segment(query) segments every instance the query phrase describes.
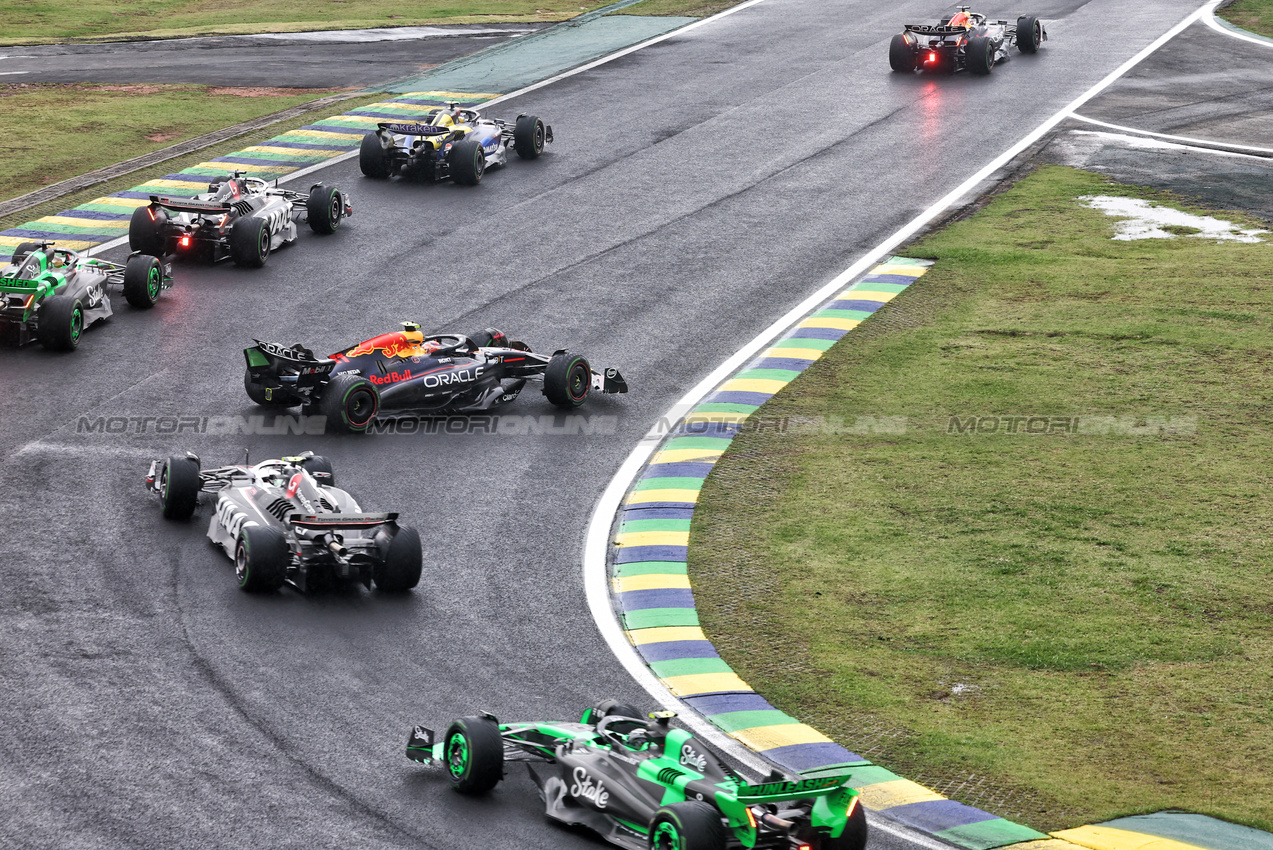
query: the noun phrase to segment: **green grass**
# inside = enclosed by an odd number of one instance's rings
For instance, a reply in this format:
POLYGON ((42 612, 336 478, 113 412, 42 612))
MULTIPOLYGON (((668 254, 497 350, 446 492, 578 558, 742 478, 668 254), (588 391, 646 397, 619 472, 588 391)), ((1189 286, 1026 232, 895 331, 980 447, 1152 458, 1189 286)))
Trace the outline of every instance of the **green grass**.
POLYGON ((1219 16, 1240 27, 1267 36, 1273 36, 1273 0, 1238 0, 1234 4, 1218 11, 1219 16))
POLYGON ((642 0, 644 1, 611 14, 634 15, 705 17, 709 16, 739 4, 743 0, 642 0))
POLYGON ((906 432, 792 436, 759 431, 739 436, 707 481, 692 526, 689 569, 705 628, 731 666, 774 704, 887 767, 967 802, 1046 830, 1170 807, 1202 812, 1267 829, 1273 825, 1273 502, 1273 244, 1218 244, 1195 238, 1113 242, 1111 219, 1075 201, 1087 193, 1159 196, 1069 168, 1047 167, 1024 179, 973 217, 932 234, 902 253, 939 260, 926 277, 853 332, 763 409, 763 415, 809 417, 907 416, 906 432), (1130 426, 1167 422, 1171 427, 1050 433, 948 433, 952 416, 1101 417, 1130 426))
POLYGON ((300 4, 287 0, 87 0, 83 2, 0 0, 0 19, 5 22, 0 45, 86 39, 146 37, 175 37, 215 33, 233 34, 416 25, 424 24, 559 21, 607 4, 604 0, 428 0, 407 4, 391 0, 321 0, 300 4))

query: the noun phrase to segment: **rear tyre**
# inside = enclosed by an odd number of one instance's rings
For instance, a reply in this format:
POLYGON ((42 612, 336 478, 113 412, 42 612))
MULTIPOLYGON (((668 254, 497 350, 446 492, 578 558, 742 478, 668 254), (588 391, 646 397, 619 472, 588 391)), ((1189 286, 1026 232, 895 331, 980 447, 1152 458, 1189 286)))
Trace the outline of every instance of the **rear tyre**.
POLYGON ((410 526, 401 526, 391 540, 383 561, 373 569, 373 579, 376 587, 383 592, 394 593, 401 593, 416 587, 419 582, 422 571, 422 550, 418 532, 410 526))
POLYGON ((903 33, 894 34, 890 43, 889 54, 890 66, 894 72, 910 72, 915 70, 915 54, 907 37, 903 33))
POLYGON ((840 837, 833 839, 825 839, 821 846, 822 850, 863 850, 866 846, 868 830, 864 807, 859 799, 847 821, 845 828, 840 837))
POLYGON ((160 255, 164 253, 164 244, 163 229, 168 217, 165 211, 147 206, 135 208, 131 216, 128 235, 130 250, 153 255, 160 255))
POLYGON ((543 152, 545 144, 545 128, 543 123, 538 117, 531 115, 522 115, 517 118, 514 131, 514 148, 520 158, 529 160, 538 158, 543 152))
POLYGON ((46 299, 39 307, 37 336, 42 346, 49 350, 73 351, 78 345, 84 329, 84 309, 81 301, 70 295, 56 295, 46 299))
POLYGON ((163 266, 155 256, 140 255, 129 258, 125 267, 123 282, 123 293, 130 306, 137 309, 151 309, 160 298, 163 282, 163 266))
POLYGON ((543 387, 543 393, 553 405, 566 409, 577 408, 585 402, 591 387, 591 370, 588 362, 584 357, 567 352, 554 355, 545 369, 543 387))
POLYGON ((41 243, 32 241, 21 243, 15 248, 10 262, 14 264, 20 264, 30 253, 41 249, 41 243))
POLYGON ((719 812, 707 802, 692 800, 672 804, 659 808, 651 819, 648 842, 649 850, 724 850, 727 842, 727 835, 719 812))
POLYGON ((450 164, 450 171, 453 181, 462 185, 477 185, 481 180, 485 170, 485 156, 480 142, 474 139, 464 139, 454 144, 449 154, 450 164))
POLYGON ((258 268, 263 266, 270 253, 271 239, 267 219, 259 217, 247 217, 236 220, 231 227, 229 242, 231 258, 236 266, 258 268))
POLYGON ((358 433, 366 430, 377 413, 379 405, 379 396, 373 385, 364 378, 349 372, 341 372, 332 377, 324 391, 320 403, 320 409, 326 417, 326 429, 328 433, 358 433))
POLYGON ((282 409, 294 406, 300 403, 300 400, 281 389, 273 389, 267 395, 267 388, 259 382, 253 381, 250 369, 245 369, 244 386, 248 396, 255 404, 265 407, 282 409))
POLYGON ((966 49, 966 67, 973 75, 986 75, 990 74, 995 62, 995 50, 990 38, 980 36, 969 39, 966 49))
POLYGON ((320 184, 312 188, 307 199, 307 216, 310 228, 316 233, 327 235, 336 231, 344 215, 344 199, 340 191, 334 187, 327 187, 320 184))
POLYGON ((360 169, 365 176, 377 179, 384 179, 390 177, 391 163, 384 139, 376 132, 369 132, 364 137, 360 145, 359 160, 360 169))
POLYGON ((1042 24, 1036 16, 1023 16, 1017 19, 1016 44, 1021 52, 1027 54, 1033 54, 1037 52, 1043 41, 1043 29, 1042 24))
POLYGON ((246 592, 269 592, 279 589, 285 581, 290 552, 285 536, 279 529, 267 526, 249 526, 242 529, 235 550, 235 567, 239 588, 246 592))
POLYGON ((462 794, 479 794, 491 791, 503 777, 503 742, 496 723, 485 717, 463 717, 452 722, 447 729, 443 741, 443 761, 452 787, 462 794))
POLYGON ((191 458, 180 456, 171 456, 165 462, 161 470, 159 485, 162 515, 168 520, 188 520, 194 513, 202 486, 199 463, 191 458))
POLYGON ((322 486, 335 487, 334 470, 329 459, 324 456, 314 455, 304 461, 303 466, 322 486))

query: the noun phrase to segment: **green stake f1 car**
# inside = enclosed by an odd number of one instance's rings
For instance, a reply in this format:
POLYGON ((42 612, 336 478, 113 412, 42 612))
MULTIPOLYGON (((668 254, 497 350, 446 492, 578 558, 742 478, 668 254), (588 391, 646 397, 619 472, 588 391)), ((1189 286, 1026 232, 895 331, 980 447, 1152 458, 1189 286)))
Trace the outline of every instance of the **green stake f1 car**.
POLYGON ((22 345, 36 339, 48 350, 75 350, 85 328, 113 315, 108 286, 121 286, 125 298, 133 308, 148 309, 156 304, 162 290, 171 287, 169 269, 153 256, 134 253, 123 266, 54 246, 52 242, 25 242, 17 247, 9 264, 0 269, 0 339, 12 345, 22 345))
POLYGON ((491 790, 503 776, 505 762, 525 762, 553 820, 588 827, 625 850, 724 850, 743 847, 758 850, 864 850, 867 834, 865 813, 846 773, 835 770, 789 777, 775 773, 759 784, 748 783, 688 731, 670 726, 674 712, 656 712, 643 721, 634 708, 610 700, 585 711, 579 722, 501 723, 488 713, 454 720, 440 740, 427 728, 415 726, 407 743, 407 757, 424 764, 441 763, 456 791, 474 795, 491 790))

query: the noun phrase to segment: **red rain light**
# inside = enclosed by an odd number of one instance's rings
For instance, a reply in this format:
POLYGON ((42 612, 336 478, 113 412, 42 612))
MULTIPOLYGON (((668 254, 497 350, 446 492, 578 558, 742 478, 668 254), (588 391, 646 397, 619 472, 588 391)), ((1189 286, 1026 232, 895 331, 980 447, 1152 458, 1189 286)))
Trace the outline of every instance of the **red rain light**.
POLYGON ((190 243, 190 236, 181 236, 180 243, 181 247, 189 247, 190 243))

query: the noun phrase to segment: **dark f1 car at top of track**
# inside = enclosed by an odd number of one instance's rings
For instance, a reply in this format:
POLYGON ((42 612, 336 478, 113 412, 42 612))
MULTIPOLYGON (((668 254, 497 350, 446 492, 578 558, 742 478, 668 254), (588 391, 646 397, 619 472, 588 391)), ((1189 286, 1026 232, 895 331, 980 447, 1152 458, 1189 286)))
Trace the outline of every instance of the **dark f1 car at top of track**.
POLYGON ((120 286, 126 300, 133 308, 148 309, 156 303, 163 289, 171 287, 170 269, 153 256, 135 253, 123 264, 112 263, 55 246, 53 242, 26 242, 18 245, 9 264, 0 269, 0 338, 11 345, 22 345, 37 338, 47 350, 72 350, 77 348, 84 328, 114 315, 107 286, 120 286))
POLYGON ((644 721, 632 707, 609 700, 586 711, 578 722, 501 723, 488 713, 454 720, 439 741, 431 730, 417 725, 408 736, 407 757, 426 764, 440 763, 456 791, 474 795, 489 791, 503 778, 505 762, 524 761, 545 802, 548 818, 589 828, 626 850, 725 850, 739 847, 760 850, 864 850, 867 836, 866 816, 857 792, 848 785, 849 775, 838 769, 789 777, 774 772, 760 784, 749 784, 689 732, 669 725, 673 712, 656 712, 644 721))
POLYGON ((402 331, 386 333, 319 360, 309 349, 259 341, 245 352, 247 364, 244 380, 248 396, 259 405, 281 408, 303 405, 307 412, 326 415, 328 431, 364 432, 378 413, 439 415, 488 411, 513 401, 528 381, 541 381, 543 394, 557 407, 571 410, 583 404, 590 392, 627 393, 626 383, 616 368, 595 372, 585 358, 562 349, 550 356, 534 353, 524 343, 508 340, 503 332, 491 328, 473 337, 457 334, 424 335, 416 323, 404 322, 402 331))
POLYGON ((188 198, 151 195, 149 204, 133 210, 129 228, 129 244, 132 249, 158 255, 172 254, 208 262, 218 262, 228 257, 238 266, 261 267, 271 252, 298 239, 296 223, 303 215, 314 233, 329 234, 336 230, 343 218, 352 214, 351 202, 339 189, 319 183, 312 186, 307 194, 280 188, 263 180, 236 172, 212 179, 206 192, 188 198))
POLYGON ((350 494, 335 487, 333 468, 327 458, 309 453, 249 464, 202 469, 199 458, 191 452, 151 463, 145 486, 159 495, 164 518, 184 521, 193 515, 201 492, 218 494, 206 536, 233 559, 240 589, 251 592, 275 591, 286 582, 303 592, 340 583, 357 582, 389 592, 402 592, 417 586, 422 570, 421 538, 413 527, 397 524, 397 513, 364 513, 350 494))
POLYGON ((1009 58, 1009 47, 1015 45, 1022 53, 1035 54, 1048 36, 1041 21, 1035 16, 1020 16, 1014 25, 1005 20, 991 21, 983 14, 971 12, 969 6, 960 6, 958 12, 934 25, 906 24, 903 32, 892 37, 889 52, 890 67, 896 72, 929 71, 953 72, 965 70, 977 75, 988 75, 996 63, 1009 58))
POLYGON ((396 173, 435 182, 448 178, 461 185, 476 185, 490 166, 506 164, 510 145, 522 159, 536 159, 542 154, 545 144, 553 141, 552 128, 535 116, 522 114, 513 121, 483 118, 477 110, 462 108, 458 102, 449 102, 445 108, 429 112, 418 122, 380 122, 376 131, 367 133, 361 144, 359 162, 362 173, 368 177, 384 179, 396 173))

